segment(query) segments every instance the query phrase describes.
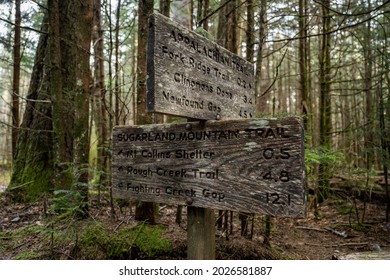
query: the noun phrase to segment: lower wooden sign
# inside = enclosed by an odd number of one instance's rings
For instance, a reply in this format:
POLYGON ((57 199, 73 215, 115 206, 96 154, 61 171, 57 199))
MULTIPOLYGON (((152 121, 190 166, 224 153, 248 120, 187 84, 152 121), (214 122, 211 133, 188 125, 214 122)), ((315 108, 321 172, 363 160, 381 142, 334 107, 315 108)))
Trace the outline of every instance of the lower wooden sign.
POLYGON ((305 203, 305 181, 303 135, 302 121, 294 116, 278 119, 257 119, 218 121, 209 121, 169 124, 163 124, 136 126, 118 126, 113 129, 112 183, 115 197, 177 205, 189 205, 198 207, 268 214, 276 216, 301 217, 306 216, 305 203))

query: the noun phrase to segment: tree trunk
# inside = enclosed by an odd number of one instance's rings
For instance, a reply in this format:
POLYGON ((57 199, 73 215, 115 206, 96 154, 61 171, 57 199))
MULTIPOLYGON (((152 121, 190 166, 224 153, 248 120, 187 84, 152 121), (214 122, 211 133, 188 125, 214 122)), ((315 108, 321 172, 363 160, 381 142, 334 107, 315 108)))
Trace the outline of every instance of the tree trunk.
MULTIPOLYGON (((137 73, 137 125, 149 124, 153 123, 153 119, 152 114, 148 114, 146 111, 146 98, 147 94, 146 89, 146 73, 147 49, 148 27, 148 21, 149 15, 153 13, 153 0, 139 0, 138 17, 138 49, 137 62, 138 60, 137 73)), ((156 206, 151 202, 139 202, 136 207, 135 216, 135 220, 145 220, 152 224, 156 223, 157 215, 156 206)))
POLYGON ((86 208, 88 195, 88 172, 87 168, 89 156, 89 88, 90 83, 89 56, 92 22, 92 0, 82 2, 74 0, 63 1, 49 0, 47 13, 42 26, 43 32, 37 49, 35 63, 29 89, 28 99, 22 125, 23 132, 19 138, 14 170, 10 184, 11 188, 19 186, 18 190, 22 191, 24 198, 31 199, 39 197, 42 191, 48 191, 54 188, 61 189, 69 189, 73 187, 80 193, 84 200, 83 204, 86 208))
POLYGON ((36 50, 34 64, 27 96, 27 101, 22 123, 18 139, 17 148, 15 153, 13 170, 10 183, 8 189, 13 193, 16 200, 25 201, 29 201, 39 198, 43 192, 47 192, 53 189, 54 160, 53 147, 53 128, 51 119, 52 111, 48 85, 48 76, 43 75, 47 70, 47 60, 46 55, 48 51, 48 15, 46 14, 43 20, 41 31, 43 32, 40 37, 38 45, 36 50))
MULTIPOLYGON (((74 10, 74 21, 77 22, 79 27, 72 31, 77 35, 77 46, 73 46, 78 63, 76 63, 76 83, 74 137, 75 153, 74 162, 76 166, 78 174, 77 186, 76 190, 81 194, 83 201, 82 208, 84 212, 88 210, 88 204, 89 162, 90 136, 89 117, 90 87, 91 82, 90 61, 90 53, 91 39, 93 20, 93 0, 86 0, 82 2, 77 1, 73 4, 76 6, 74 10)), ((72 36, 71 28, 75 29, 72 23, 68 32, 72 36)), ((75 65, 71 66, 69 64, 68 69, 74 69, 75 65)))
POLYGON ((304 114, 304 127, 307 132, 309 130, 309 126, 308 122, 309 122, 308 116, 309 114, 308 110, 309 102, 308 98, 309 94, 308 87, 307 56, 306 49, 307 51, 307 31, 306 8, 306 0, 299 0, 299 44, 298 48, 299 66, 299 81, 300 89, 298 98, 299 102, 299 109, 298 114, 304 114))
POLYGON ((20 89, 19 91, 20 83, 20 62, 21 32, 21 0, 15 0, 15 18, 14 41, 14 47, 13 60, 14 64, 13 69, 13 82, 12 105, 12 152, 13 158, 15 158, 17 141, 18 135, 18 131, 20 122, 19 109, 19 101, 20 89))
MULTIPOLYGON (((363 89, 365 97, 366 102, 364 131, 365 131, 364 140, 366 166, 367 170, 370 170, 375 158, 375 154, 373 151, 375 146, 374 143, 374 135, 375 117, 374 100, 372 88, 372 83, 373 55, 371 37, 372 37, 371 32, 371 19, 369 19, 363 29, 364 33, 362 35, 363 39, 364 65, 364 74, 363 81, 364 79, 363 89)), ((371 11, 371 1, 369 0, 367 9, 371 11)), ((368 14, 367 16, 369 17, 372 15, 368 14)))
POLYGON ((114 72, 115 70, 114 79, 114 85, 115 107, 115 125, 119 125, 122 124, 120 120, 121 120, 121 115, 122 111, 121 106, 121 96, 120 81, 119 60, 119 40, 120 22, 121 0, 118 0, 116 11, 115 35, 115 53, 114 72))
MULTIPOLYGON (((253 0, 248 0, 247 3, 247 16, 246 37, 246 60, 252 63, 253 63, 254 57, 254 13, 253 0)), ((250 217, 250 213, 239 213, 239 219, 241 222, 241 236, 246 237, 248 232, 248 217, 250 217)))
POLYGON ((171 0, 160 0, 160 13, 168 17, 170 16, 170 12, 171 0))
MULTIPOLYGON (((331 72, 330 68, 331 64, 330 51, 331 44, 330 26, 331 19, 329 14, 330 2, 329 0, 324 0, 321 5, 322 17, 322 30, 320 51, 319 58, 320 74, 319 72, 320 96, 320 139, 320 145, 326 149, 330 149, 332 140, 331 135, 332 128, 331 115, 331 95, 330 97, 331 83, 330 78, 331 72)), ((319 165, 318 192, 317 197, 320 202, 327 198, 330 186, 329 169, 329 164, 323 163, 319 165)))
POLYGON ((257 52, 256 71, 256 79, 255 90, 257 103, 256 108, 256 113, 267 113, 268 110, 264 110, 267 106, 267 101, 266 97, 262 92, 262 80, 264 79, 262 69, 262 63, 264 54, 264 50, 266 38, 266 18, 267 4, 267 0, 260 0, 259 23, 259 44, 257 52))
POLYGON ((230 51, 236 54, 237 54, 238 46, 238 19, 237 0, 232 0, 226 5, 225 9, 226 21, 225 29, 226 43, 225 47, 230 51))
POLYGON ((95 107, 94 116, 97 134, 97 161, 96 166, 98 173, 99 196, 98 200, 100 203, 100 190, 101 186, 105 187, 108 186, 109 162, 110 162, 109 155, 109 138, 108 117, 108 113, 106 109, 106 91, 105 84, 104 61, 104 56, 103 49, 104 43, 103 32, 101 24, 101 0, 94 0, 94 25, 92 37, 94 49, 94 92, 93 94, 95 107))
POLYGON ((249 62, 253 63, 254 57, 254 46, 255 42, 254 29, 255 29, 254 24, 254 7, 253 0, 247 0, 247 16, 246 37, 246 58, 249 62))

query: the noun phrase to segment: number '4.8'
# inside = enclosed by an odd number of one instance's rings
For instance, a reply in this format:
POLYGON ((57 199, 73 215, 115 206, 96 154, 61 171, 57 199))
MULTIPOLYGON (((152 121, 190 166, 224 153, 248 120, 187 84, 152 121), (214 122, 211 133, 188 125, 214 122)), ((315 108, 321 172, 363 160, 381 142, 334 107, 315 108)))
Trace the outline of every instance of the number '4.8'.
POLYGON ((288 182, 290 178, 289 179, 289 175, 287 171, 282 170, 279 175, 273 175, 271 171, 266 172, 263 176, 263 179, 268 180, 274 180, 276 182, 280 180, 282 182, 288 182))

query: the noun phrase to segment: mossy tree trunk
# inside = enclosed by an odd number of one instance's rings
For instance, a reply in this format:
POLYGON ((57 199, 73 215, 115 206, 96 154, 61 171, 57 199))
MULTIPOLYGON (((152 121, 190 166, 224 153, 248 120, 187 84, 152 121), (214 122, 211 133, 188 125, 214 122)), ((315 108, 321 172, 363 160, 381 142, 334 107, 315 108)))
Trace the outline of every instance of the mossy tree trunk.
POLYGON ((14 160, 13 169, 9 189, 15 196, 16 200, 29 200, 36 199, 43 192, 53 189, 52 177, 54 173, 53 134, 52 117, 52 109, 48 87, 48 76, 43 75, 47 67, 45 59, 48 48, 48 15, 46 15, 43 20, 41 29, 42 33, 40 37, 35 56, 35 60, 28 92, 27 97, 27 101, 16 148, 14 155, 14 160))
POLYGON ((45 191, 49 191, 53 189, 70 189, 74 186, 87 199, 88 170, 87 172, 89 144, 89 88, 90 82, 89 59, 89 52, 92 28, 92 0, 85 1, 69 0, 64 1, 54 0, 48 0, 47 11, 44 19, 28 94, 28 98, 15 157, 15 162, 10 185, 11 189, 17 190, 18 199, 29 200, 37 198, 45 191))

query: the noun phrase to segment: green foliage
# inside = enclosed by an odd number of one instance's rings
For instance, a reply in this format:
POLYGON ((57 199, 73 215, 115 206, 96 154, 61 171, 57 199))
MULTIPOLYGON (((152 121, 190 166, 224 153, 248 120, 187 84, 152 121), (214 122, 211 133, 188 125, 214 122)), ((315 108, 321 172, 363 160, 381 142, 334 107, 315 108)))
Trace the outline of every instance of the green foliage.
POLYGON ((149 226, 144 224, 131 228, 125 228, 113 233, 106 229, 99 223, 90 223, 81 234, 78 246, 80 250, 83 250, 86 258, 96 258, 96 255, 103 259, 128 259, 131 253, 131 250, 136 247, 149 258, 153 258, 160 254, 171 251, 172 247, 170 241, 163 237, 163 228, 160 226, 149 226))
POLYGON ((364 232, 369 228, 369 225, 362 223, 350 223, 350 227, 355 230, 357 231, 364 232))
POLYGON ((56 190, 52 199, 51 210, 64 216, 72 215, 75 216, 82 216, 85 214, 86 204, 87 204, 84 200, 80 192, 71 190, 56 190))
POLYGON ((83 222, 71 220, 62 220, 60 224, 52 221, 45 226, 30 225, 13 231, 0 232, 0 252, 3 250, 11 251, 15 248, 19 248, 17 254, 13 258, 22 260, 33 259, 60 259, 64 258, 81 259, 127 259, 132 258, 131 251, 137 252, 136 257, 151 259, 155 258, 162 254, 170 253, 172 250, 172 245, 168 239, 164 237, 164 230, 163 226, 153 226, 142 224, 137 226, 124 228, 117 231, 113 231, 105 227, 99 222, 83 222), (29 242, 29 240, 35 240, 37 237, 41 241, 37 242, 29 242))
MULTIPOLYGON (((18 254, 12 258, 20 260, 25 259, 39 259, 41 254, 33 247, 34 242, 29 242, 37 236, 40 236, 45 230, 44 226, 33 225, 29 225, 24 227, 8 231, 0 232, 0 255, 2 254, 2 250, 9 251, 13 251, 16 247, 18 254), (20 248, 23 248, 20 252, 20 248)), ((38 243, 34 243, 38 245, 43 245, 38 243)))
POLYGON ((24 251, 26 252, 22 252, 15 257, 16 260, 33 260, 38 258, 38 256, 35 252, 29 251, 24 251))
POLYGON ((54 196, 51 200, 52 202, 51 210, 52 210, 56 213, 62 214, 66 216, 69 215, 76 217, 82 218, 87 216, 88 204, 88 195, 89 189, 91 185, 89 182, 83 182, 88 180, 88 174, 90 170, 89 165, 78 165, 71 163, 61 163, 62 170, 61 177, 58 181, 57 186, 61 183, 64 185, 64 189, 58 189, 53 192, 54 196))
POLYGON ((355 213, 355 210, 352 205, 344 204, 338 204, 340 205, 336 205, 336 209, 339 214, 344 215, 350 215, 355 213))
POLYGON ((82 251, 86 259, 92 259, 96 258, 105 259, 124 259, 128 258, 131 247, 132 246, 130 238, 125 233, 130 230, 128 229, 123 230, 118 233, 112 234, 99 223, 90 223, 85 229, 83 233, 81 233, 80 240, 78 245, 78 249, 82 251))
POLYGON ((10 232, 6 232, 0 231, 0 250, 5 249, 9 247, 10 241, 12 241, 14 237, 10 232))
POLYGON ((25 167, 22 172, 15 172, 12 174, 10 186, 9 186, 8 190, 12 192, 16 201, 23 201, 28 202, 35 201, 41 198, 43 193, 47 192, 53 189, 53 186, 51 182, 53 173, 53 170, 49 168, 43 164, 39 163, 33 163, 25 167))
POLYGON ((331 168, 328 170, 331 174, 330 175, 342 165, 344 161, 344 156, 342 152, 338 151, 334 151, 324 146, 312 148, 305 148, 305 163, 307 174, 315 177, 314 171, 317 166, 323 164, 328 166, 331 168))
POLYGON ((172 247, 170 241, 162 236, 163 234, 163 226, 158 225, 156 226, 143 226, 139 227, 133 240, 134 244, 143 252, 149 257, 154 257, 165 252, 171 251, 172 247))

